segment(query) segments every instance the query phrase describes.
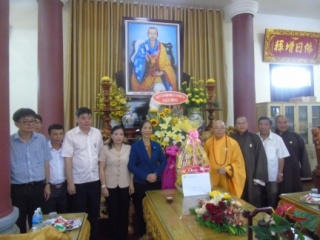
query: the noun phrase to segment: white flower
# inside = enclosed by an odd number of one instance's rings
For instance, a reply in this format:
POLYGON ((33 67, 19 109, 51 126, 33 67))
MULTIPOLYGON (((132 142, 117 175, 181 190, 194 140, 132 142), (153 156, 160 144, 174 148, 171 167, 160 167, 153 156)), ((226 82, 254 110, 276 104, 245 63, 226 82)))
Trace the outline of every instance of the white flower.
POLYGON ((199 217, 200 216, 201 216, 206 213, 206 210, 203 206, 205 206, 205 203, 201 208, 196 208, 195 211, 199 217))

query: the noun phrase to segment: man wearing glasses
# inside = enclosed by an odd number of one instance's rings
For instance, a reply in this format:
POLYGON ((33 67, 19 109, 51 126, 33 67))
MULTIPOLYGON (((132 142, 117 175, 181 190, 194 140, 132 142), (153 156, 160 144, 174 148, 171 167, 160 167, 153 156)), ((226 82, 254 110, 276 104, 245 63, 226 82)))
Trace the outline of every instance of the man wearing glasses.
POLYGON ((10 136, 10 147, 11 169, 11 193, 12 205, 17 207, 19 210, 19 217, 16 223, 19 228, 21 233, 25 233, 27 231, 26 222, 26 217, 28 217, 28 222, 30 228, 32 225, 32 216, 36 208, 39 207, 43 208, 45 200, 46 200, 50 197, 49 172, 49 161, 52 157, 45 137, 41 134, 34 132, 34 125, 37 123, 35 118, 36 114, 32 109, 26 108, 22 108, 13 113, 13 120, 18 131, 10 136))
POLYGON ((42 119, 41 115, 37 114, 35 116, 36 123, 34 125, 34 131, 38 133, 41 133, 42 129, 42 119))

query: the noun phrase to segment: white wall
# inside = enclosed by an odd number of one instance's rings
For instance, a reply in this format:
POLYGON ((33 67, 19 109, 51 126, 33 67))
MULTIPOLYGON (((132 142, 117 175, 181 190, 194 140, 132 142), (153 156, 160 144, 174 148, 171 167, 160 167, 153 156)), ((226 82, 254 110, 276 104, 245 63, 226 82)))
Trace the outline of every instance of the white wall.
MULTIPOLYGON (((10 0, 10 117, 10 132, 12 133, 17 130, 11 119, 14 112, 19 108, 24 107, 28 107, 37 111, 37 96, 38 86, 37 57, 38 53, 37 44, 37 32, 38 4, 36 0, 10 0)), ((320 32, 320 20, 300 18, 286 17, 273 15, 257 14, 254 18, 254 36, 256 96, 256 102, 263 102, 270 101, 269 63, 262 61, 263 57, 264 33, 266 28, 284 29, 289 30, 320 32)), ((224 21, 224 32, 226 51, 226 64, 228 88, 228 116, 227 125, 233 125, 233 91, 232 36, 232 25, 231 21, 224 21)), ((314 73, 314 94, 320 102, 320 65, 313 65, 314 73)), ((63 9, 64 38, 65 50, 67 41, 68 17, 67 10, 69 6, 67 4, 63 9)))
POLYGON ((37 23, 38 21, 38 5, 36 0, 10 0, 10 17, 9 22, 10 26, 9 43, 9 56, 10 98, 10 133, 16 131, 12 117, 13 113, 20 108, 27 107, 37 111, 37 99, 38 77, 37 67, 38 51, 37 47, 38 41, 37 23))
MULTIPOLYGON (((275 29, 280 29, 300 31, 319 32, 320 30, 320 20, 301 18, 287 17, 274 15, 256 14, 253 20, 254 22, 254 41, 255 63, 255 78, 256 100, 257 103, 262 102, 267 102, 271 100, 270 87, 269 62, 263 62, 264 34, 266 28, 275 29)), ((233 92, 232 49, 232 25, 231 21, 224 21, 224 31, 226 47, 227 69, 228 93, 228 125, 233 125, 234 114, 233 113, 233 92)), ((314 79, 314 94, 320 102, 320 65, 313 65, 314 79)))

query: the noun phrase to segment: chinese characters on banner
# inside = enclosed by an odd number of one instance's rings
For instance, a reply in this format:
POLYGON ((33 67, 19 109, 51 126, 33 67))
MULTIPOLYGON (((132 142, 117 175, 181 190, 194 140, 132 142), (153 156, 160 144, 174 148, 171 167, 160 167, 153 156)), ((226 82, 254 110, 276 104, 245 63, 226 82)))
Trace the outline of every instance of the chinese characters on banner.
POLYGON ((266 29, 265 34, 264 59, 264 61, 269 62, 301 63, 314 63, 312 64, 320 63, 320 33, 307 32, 297 31, 281 30, 273 29, 266 29))

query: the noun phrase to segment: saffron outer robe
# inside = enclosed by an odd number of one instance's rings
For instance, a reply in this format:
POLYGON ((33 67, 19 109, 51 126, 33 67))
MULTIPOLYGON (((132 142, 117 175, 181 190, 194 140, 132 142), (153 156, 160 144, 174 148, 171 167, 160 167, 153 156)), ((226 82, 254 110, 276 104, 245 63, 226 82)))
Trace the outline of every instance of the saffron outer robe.
POLYGON ((225 135, 226 136, 217 140, 214 136, 208 139, 205 143, 204 148, 208 156, 210 165, 210 170, 211 186, 221 188, 225 191, 229 192, 234 195, 240 198, 242 194, 244 187, 246 178, 245 167, 245 163, 238 143, 233 139, 225 135), (227 173, 222 175, 218 174, 217 171, 219 167, 224 167, 227 171, 227 173))
MULTIPOLYGON (((166 86, 166 90, 177 91, 177 83, 176 76, 168 56, 165 48, 163 44, 158 41, 157 40, 158 44, 154 47, 158 49, 151 52, 151 50, 149 55, 151 59, 146 65, 145 70, 144 78, 139 81, 134 71, 133 71, 131 79, 132 89, 134 91, 153 91, 153 86, 157 83, 162 83, 166 86), (154 76, 152 72, 161 71, 164 73, 161 77, 159 76, 154 76), (169 84, 172 89, 167 88, 169 84)), ((148 48, 151 48, 150 44, 148 48)))
POLYGON ((246 181, 243 193, 241 198, 253 205, 257 207, 263 207, 262 197, 263 194, 261 185, 254 184, 253 179, 256 179, 266 183, 268 182, 268 169, 266 153, 262 143, 258 135, 247 131, 241 135, 237 132, 230 136, 237 141, 240 147, 245 161, 246 175, 246 181))
POLYGON ((284 158, 285 163, 283 171, 283 182, 280 183, 279 190, 279 194, 286 193, 299 192, 303 191, 302 183, 301 181, 301 177, 306 178, 311 178, 311 169, 307 151, 303 139, 298 134, 294 132, 289 130, 285 132, 280 135, 276 129, 276 132, 283 140, 291 156, 284 158))

